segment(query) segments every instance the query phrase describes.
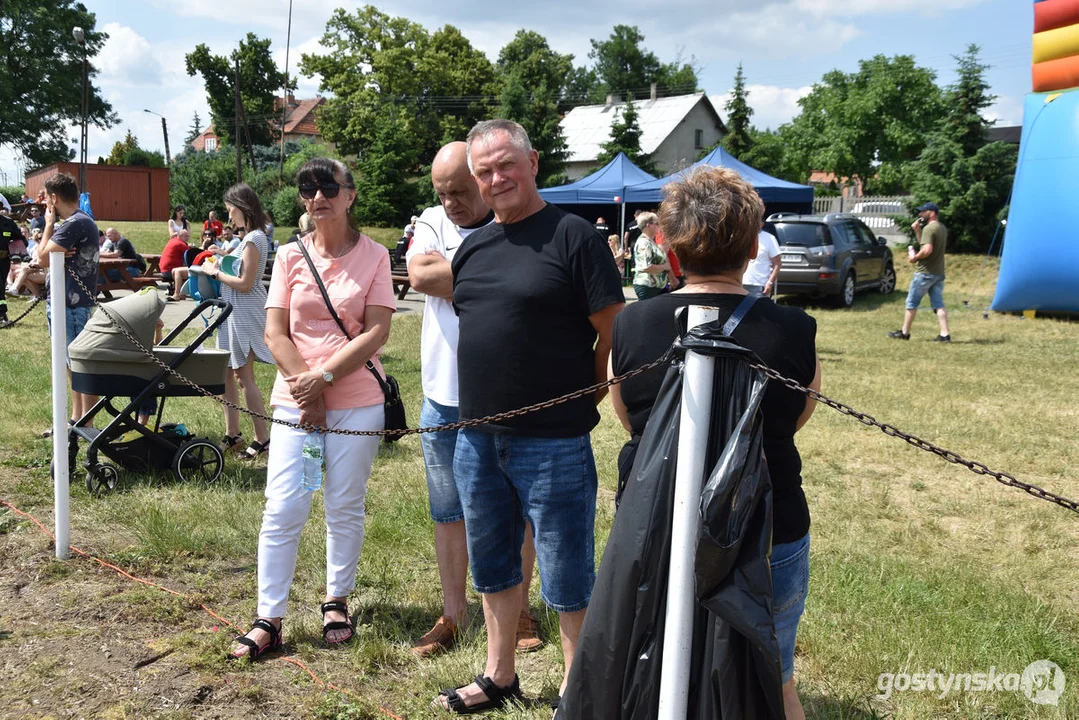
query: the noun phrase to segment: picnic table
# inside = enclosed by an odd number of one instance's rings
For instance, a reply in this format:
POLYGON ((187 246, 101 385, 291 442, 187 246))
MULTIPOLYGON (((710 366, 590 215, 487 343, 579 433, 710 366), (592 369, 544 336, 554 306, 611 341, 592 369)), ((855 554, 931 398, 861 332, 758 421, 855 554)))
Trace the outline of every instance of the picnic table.
MULTIPOLYGON (((129 289, 136 292, 147 286, 156 287, 157 278, 150 270, 150 261, 147 257, 147 273, 137 277, 130 274, 129 269, 133 264, 133 260, 122 258, 100 258, 98 264, 98 282, 97 291, 110 301, 112 297, 111 291, 129 289), (108 270, 117 270, 121 276, 119 281, 113 280, 108 277, 108 270)), ((157 256, 158 263, 161 256, 157 256)))
POLYGON ((399 263, 395 261, 395 254, 392 250, 387 249, 390 257, 391 271, 391 279, 394 291, 398 300, 404 300, 411 287, 411 282, 408 275, 407 268, 407 264, 403 261, 399 263))

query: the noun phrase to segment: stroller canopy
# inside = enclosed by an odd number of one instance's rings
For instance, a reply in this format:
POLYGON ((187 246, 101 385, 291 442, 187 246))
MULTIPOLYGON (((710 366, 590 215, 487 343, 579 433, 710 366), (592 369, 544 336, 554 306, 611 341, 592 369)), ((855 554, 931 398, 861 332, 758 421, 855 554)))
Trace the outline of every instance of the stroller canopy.
POLYGON ((69 346, 69 357, 73 360, 94 360, 108 362, 133 362, 154 365, 154 361, 123 335, 120 329, 122 327, 135 336, 145 348, 153 348, 156 324, 163 311, 165 302, 154 288, 145 288, 139 292, 116 300, 96 311, 86 324, 85 328, 69 346))

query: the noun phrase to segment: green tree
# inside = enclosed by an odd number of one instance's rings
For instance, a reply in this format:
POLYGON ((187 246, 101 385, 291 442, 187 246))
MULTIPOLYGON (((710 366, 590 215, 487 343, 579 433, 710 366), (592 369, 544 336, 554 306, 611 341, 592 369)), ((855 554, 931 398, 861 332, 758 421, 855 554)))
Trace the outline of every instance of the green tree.
POLYGON ((559 103, 565 91, 565 84, 572 72, 572 55, 563 55, 552 50, 543 36, 532 31, 520 30, 500 52, 497 63, 500 80, 499 105, 496 111, 497 116, 519 122, 526 130, 533 146, 540 154, 538 183, 541 188, 562 184, 566 181, 564 171, 568 151, 560 123, 559 103))
POLYGON ((691 61, 687 63, 678 58, 673 63, 663 64, 654 53, 644 48, 644 36, 637 26, 616 25, 606 40, 590 40, 592 48, 588 57, 594 61, 594 70, 605 93, 622 94, 648 91, 651 83, 657 83, 661 89, 676 94, 695 92, 698 88, 697 73, 691 61))
POLYGON ((620 106, 619 116, 612 123, 610 135, 610 139, 601 145, 602 150, 597 159, 601 164, 606 164, 616 157, 619 152, 623 153, 640 168, 654 175, 658 174, 649 156, 642 153, 640 145, 641 131, 638 121, 638 115, 631 93, 626 102, 620 106))
POLYGON ((786 125, 775 131, 750 128, 750 149, 738 159, 756 169, 775 177, 793 182, 804 183, 808 177, 810 170, 807 166, 798 164, 800 156, 788 152, 789 144, 784 135, 790 125, 786 125))
POLYGON ((496 92, 495 68, 482 52, 473 47, 457 28, 447 25, 429 35, 424 27, 405 18, 389 16, 370 4, 350 14, 338 9, 328 22, 322 42, 330 51, 323 55, 304 55, 300 63, 303 74, 319 76, 321 89, 332 93, 318 119, 321 134, 345 152, 364 156, 376 143, 378 128, 386 126, 386 116, 400 123, 397 131, 409 141, 401 158, 410 173, 418 172, 424 161, 429 161, 442 143, 462 139, 472 125, 490 114, 489 98, 496 92))
POLYGON ((165 167, 164 156, 159 152, 151 152, 140 147, 136 138, 129 129, 123 140, 115 142, 109 156, 103 164, 117 166, 165 167))
POLYGON ((73 158, 68 126, 81 120, 83 63, 84 53, 88 61, 88 121, 96 127, 106 129, 116 124, 117 117, 92 80, 99 74, 92 64, 108 36, 95 29, 96 17, 82 3, 71 0, 5 0, 0 6, 0 145, 13 146, 33 167, 73 158), (83 27, 85 46, 80 46, 73 37, 73 27, 83 27))
POLYGON ((602 103, 604 99, 603 87, 595 71, 586 67, 574 67, 567 80, 560 107, 564 112, 577 106, 602 103))
POLYGON ((271 40, 258 38, 254 33, 248 33, 229 57, 212 55, 205 44, 200 44, 184 57, 188 76, 201 75, 206 89, 214 131, 222 143, 239 144, 246 149, 248 134, 253 145, 271 145, 278 134, 273 120, 278 116, 274 109, 274 98, 286 82, 286 77, 274 64, 270 51, 271 40), (246 118, 247 134, 240 128, 241 138, 234 138, 236 117, 235 91, 236 83, 235 61, 239 59, 239 80, 241 100, 246 118))
POLYGON ((184 149, 187 149, 202 132, 201 120, 197 111, 194 111, 192 124, 184 140, 184 149))
POLYGON ((407 171, 409 160, 415 154, 408 138, 397 131, 400 124, 406 122, 407 109, 390 107, 390 112, 381 113, 376 119, 374 142, 358 161, 356 177, 357 199, 354 205, 355 216, 364 224, 387 225, 394 226, 411 213, 418 201, 418 192, 414 183, 410 182, 407 171))
POLYGON ((745 80, 742 63, 739 63, 735 77, 734 86, 730 97, 724 105, 727 115, 727 123, 728 133, 721 141, 721 145, 736 158, 743 161, 749 154, 753 142, 750 119, 754 111, 746 101, 749 94, 745 86, 745 80))
POLYGON ((861 177, 871 190, 878 166, 888 163, 900 164, 916 159, 945 114, 941 91, 935 83, 935 71, 915 65, 913 56, 900 55, 890 58, 879 55, 860 62, 858 72, 846 73, 836 70, 828 72, 806 97, 799 100, 802 111, 782 134, 789 143, 788 152, 799 157, 789 164, 834 173, 840 177, 861 177))
POLYGON ((942 132, 960 145, 967 156, 973 155, 985 144, 987 132, 991 124, 981 113, 993 103, 996 98, 989 94, 989 86, 984 76, 989 67, 979 62, 980 47, 975 44, 970 44, 962 56, 953 56, 957 63, 957 81, 949 87, 946 101, 947 111, 942 128, 942 132))
POLYGON ((988 124, 980 114, 992 101, 984 75, 988 67, 979 63, 977 46, 971 45, 963 55, 955 57, 957 64, 957 82, 948 88, 946 100, 948 112, 918 158, 903 168, 902 179, 915 197, 915 206, 927 201, 937 202, 941 209, 941 217, 949 228, 948 251, 970 252, 983 251, 988 248, 1000 220, 1006 213, 1017 161, 1017 148, 1009 143, 985 143, 985 132, 988 124))

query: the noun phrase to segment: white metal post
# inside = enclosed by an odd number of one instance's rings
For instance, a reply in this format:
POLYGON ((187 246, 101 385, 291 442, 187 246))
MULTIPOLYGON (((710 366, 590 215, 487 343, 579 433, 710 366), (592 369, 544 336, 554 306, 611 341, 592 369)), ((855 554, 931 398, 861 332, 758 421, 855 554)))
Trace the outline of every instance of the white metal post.
MULTIPOLYGON (((710 422, 714 359, 689 351, 686 355, 684 369, 672 523, 672 537, 660 684, 659 720, 685 720, 687 712, 695 599, 694 565, 696 537, 699 523, 698 511, 710 422)), ((718 310, 711 307, 689 306, 688 328, 718 319, 718 310)))
POLYGON ((69 504, 69 486, 67 408, 67 349, 66 326, 67 302, 65 288, 65 256, 63 252, 52 252, 50 256, 50 289, 52 385, 54 505, 55 535, 55 557, 62 560, 69 559, 70 531, 69 504))

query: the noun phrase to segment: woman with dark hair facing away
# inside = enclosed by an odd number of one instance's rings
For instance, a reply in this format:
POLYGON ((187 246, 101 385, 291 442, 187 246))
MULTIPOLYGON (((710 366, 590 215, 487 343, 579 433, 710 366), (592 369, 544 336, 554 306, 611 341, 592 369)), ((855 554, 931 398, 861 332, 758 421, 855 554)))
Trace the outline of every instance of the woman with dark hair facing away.
MULTIPOLYGON (((686 285, 677 291, 628 306, 615 320, 609 374, 614 377, 661 357, 677 336, 674 311, 693 304, 718 307, 720 323, 734 313, 748 295, 740 280, 749 262, 756 256, 763 204, 753 187, 728 168, 703 167, 665 188, 666 196, 659 211, 659 223, 686 275, 686 285)), ((763 449, 773 487, 773 528, 771 561, 775 627, 780 648, 784 704, 788 720, 805 718, 793 681, 795 636, 808 591, 809 569, 809 510, 801 485, 801 460, 793 438, 814 411, 815 401, 778 383, 769 383, 761 407, 763 418, 763 449)), ((815 347, 816 322, 801 309, 778 306, 762 296, 753 303, 731 336, 772 368, 814 390, 820 390, 821 370, 815 347)), ((630 473, 637 447, 665 374, 653 371, 630 379, 610 389, 615 410, 631 438, 619 455, 620 488, 630 473)))
MULTIPOLYGON (((341 161, 319 158, 308 161, 298 172, 298 189, 315 230, 282 247, 276 255, 267 305, 266 339, 279 367, 271 398, 275 419, 333 429, 380 430, 384 428, 383 391, 366 362, 384 376, 377 355, 389 336, 391 316, 396 309, 388 254, 384 247, 352 228, 348 213, 356 197, 353 176, 341 161), (324 285, 329 304, 320 290, 311 263, 324 285)), ((345 600, 355 587, 356 571, 364 536, 366 486, 380 437, 309 433, 304 429, 274 423, 267 467, 266 502, 258 548, 258 616, 249 634, 237 640, 232 656, 256 658, 281 646, 281 626, 294 573, 301 532, 309 514, 313 491, 321 484, 326 525, 327 587, 322 610, 324 640, 331 645, 348 641, 355 633, 345 600), (324 474, 313 458, 321 446, 324 474)))
POLYGON ((181 230, 189 229, 189 224, 185 216, 186 210, 183 205, 177 205, 174 209, 171 217, 168 222, 169 234, 170 238, 178 235, 181 230))
MULTIPOLYGON (((235 275, 221 272, 219 263, 204 263, 200 266, 206 275, 219 280, 221 298, 232 304, 232 313, 218 331, 217 347, 230 351, 229 365, 233 372, 226 375, 226 399, 233 403, 239 403, 239 388, 243 389, 247 409, 264 416, 266 408, 254 374, 254 360, 273 364, 274 359, 265 342, 267 292, 261 281, 268 255, 268 241, 261 229, 265 223, 263 207, 257 195, 248 185, 241 183, 226 190, 224 200, 232 225, 254 228, 229 255, 236 258, 235 275)), ((267 450, 270 440, 268 422, 258 417, 253 417, 255 437, 248 447, 238 455, 242 459, 251 460, 267 450)), ((226 435, 223 441, 227 449, 232 449, 243 443, 239 426, 239 411, 225 407, 226 435)))

